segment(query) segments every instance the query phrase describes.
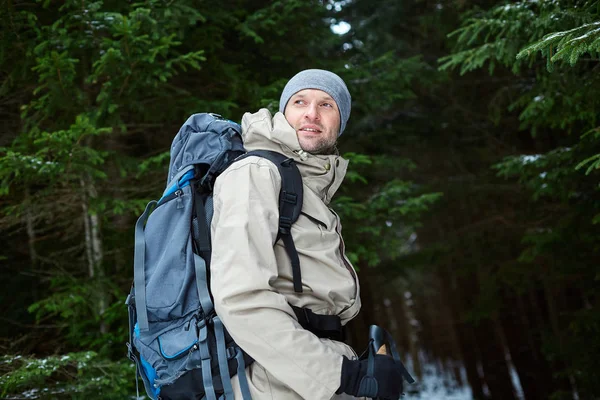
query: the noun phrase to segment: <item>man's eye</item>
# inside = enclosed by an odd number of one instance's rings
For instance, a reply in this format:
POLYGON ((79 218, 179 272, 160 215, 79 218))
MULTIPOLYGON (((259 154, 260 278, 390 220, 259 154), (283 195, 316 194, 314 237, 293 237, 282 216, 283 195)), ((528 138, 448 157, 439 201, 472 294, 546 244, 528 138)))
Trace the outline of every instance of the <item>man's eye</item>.
POLYGON ((329 107, 330 108, 334 106, 330 103, 323 103, 322 105, 325 107, 329 107))
POLYGON ((304 100, 300 99, 299 99, 295 101, 295 104, 303 105, 304 104, 304 100))

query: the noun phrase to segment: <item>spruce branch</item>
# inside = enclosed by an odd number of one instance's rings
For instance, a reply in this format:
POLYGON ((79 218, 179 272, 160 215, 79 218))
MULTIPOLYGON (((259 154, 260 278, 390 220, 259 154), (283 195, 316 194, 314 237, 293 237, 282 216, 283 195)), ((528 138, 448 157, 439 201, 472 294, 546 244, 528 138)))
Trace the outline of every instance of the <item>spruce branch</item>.
POLYGON ((564 31, 551 33, 545 36, 540 40, 522 49, 516 56, 518 60, 529 57, 535 52, 540 51, 543 57, 547 57, 549 70, 551 70, 551 64, 560 61, 568 62, 572 67, 584 53, 589 53, 592 58, 597 58, 600 48, 600 20, 582 25, 576 28, 564 31))

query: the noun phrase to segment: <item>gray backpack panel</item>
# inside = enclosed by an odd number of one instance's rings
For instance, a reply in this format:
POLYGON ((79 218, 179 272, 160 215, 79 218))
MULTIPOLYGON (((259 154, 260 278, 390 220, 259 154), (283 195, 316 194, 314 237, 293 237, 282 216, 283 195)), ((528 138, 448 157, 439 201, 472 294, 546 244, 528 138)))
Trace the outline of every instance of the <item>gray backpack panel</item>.
POLYGON ((233 160, 230 156, 231 152, 237 156, 245 152, 241 138, 241 129, 236 129, 237 124, 219 117, 214 114, 207 114, 203 113, 190 116, 173 140, 170 153, 170 163, 167 182, 169 187, 178 173, 188 166, 196 164, 204 164, 210 168, 206 173, 212 177, 224 170, 233 160))
POLYGON ((145 252, 146 304, 149 322, 166 321, 183 317, 198 309, 198 298, 196 287, 190 227, 193 205, 190 185, 180 189, 180 194, 173 199, 158 206, 148 218, 144 232, 145 244, 145 252))

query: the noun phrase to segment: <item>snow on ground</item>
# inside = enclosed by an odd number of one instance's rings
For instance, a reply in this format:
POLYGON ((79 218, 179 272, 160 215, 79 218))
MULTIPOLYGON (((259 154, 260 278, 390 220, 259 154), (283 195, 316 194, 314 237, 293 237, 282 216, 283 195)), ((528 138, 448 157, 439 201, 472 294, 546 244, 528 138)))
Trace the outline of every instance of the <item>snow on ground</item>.
MULTIPOLYGON (((433 364, 423 364, 423 376, 420 380, 413 376, 418 381, 413 384, 405 384, 405 396, 402 397, 402 400, 472 400, 472 392, 468 385, 462 386, 458 386, 453 377, 446 373, 440 373, 439 369, 433 364)), ((409 359, 406 365, 410 372, 413 368, 409 359)), ((466 374, 461 367, 462 378, 466 383, 466 374)))

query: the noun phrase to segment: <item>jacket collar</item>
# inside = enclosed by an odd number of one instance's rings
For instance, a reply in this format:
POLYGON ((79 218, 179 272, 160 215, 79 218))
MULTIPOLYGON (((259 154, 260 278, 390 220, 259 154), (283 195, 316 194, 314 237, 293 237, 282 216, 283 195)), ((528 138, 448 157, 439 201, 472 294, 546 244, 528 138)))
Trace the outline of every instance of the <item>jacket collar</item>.
POLYGON ((315 155, 305 152, 301 148, 295 131, 289 124, 282 113, 278 111, 273 117, 268 110, 264 108, 255 113, 245 113, 242 119, 242 134, 245 148, 249 151, 259 149, 276 151, 294 159, 301 173, 304 184, 320 197, 325 204, 329 204, 332 198, 344 179, 349 161, 338 155, 315 155))

